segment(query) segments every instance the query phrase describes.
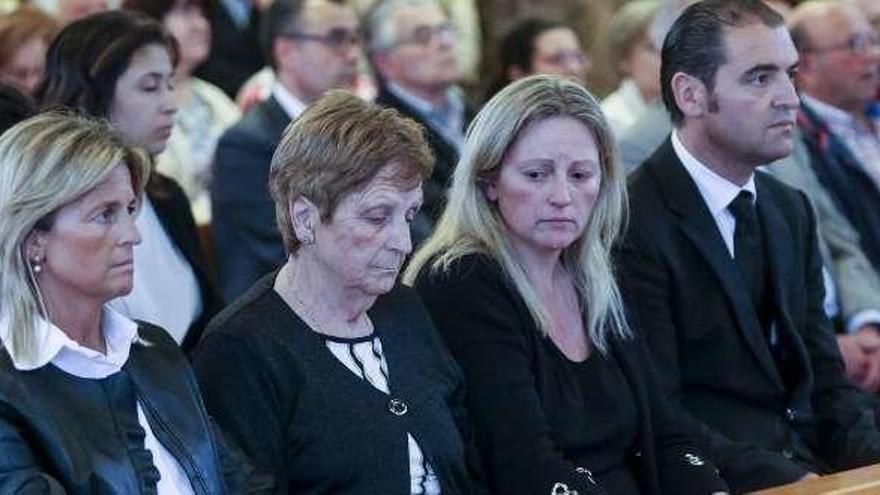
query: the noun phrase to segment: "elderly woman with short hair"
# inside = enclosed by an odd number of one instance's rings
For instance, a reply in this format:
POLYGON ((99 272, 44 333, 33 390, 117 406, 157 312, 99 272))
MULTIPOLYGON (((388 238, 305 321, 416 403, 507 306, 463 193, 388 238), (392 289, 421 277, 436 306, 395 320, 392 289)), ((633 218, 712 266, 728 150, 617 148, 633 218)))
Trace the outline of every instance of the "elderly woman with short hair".
POLYGON ((464 371, 468 385, 468 407, 474 423, 474 434, 494 494, 704 494, 726 490, 723 482, 656 390, 647 356, 628 325, 609 256, 624 217, 626 199, 623 172, 614 162, 610 133, 595 99, 578 83, 554 76, 534 76, 512 83, 486 104, 470 127, 461 162, 456 169, 447 206, 435 232, 413 258, 403 279, 416 287, 445 340, 464 371))
POLYGON ((269 183, 289 260, 275 273, 268 275, 213 320, 194 358, 208 410, 262 467, 277 477, 283 493, 365 494, 370 493, 454 494, 471 493, 465 462, 463 393, 461 373, 436 334, 428 315, 412 290, 396 284, 397 275, 412 248, 409 227, 422 202, 421 183, 430 176, 432 157, 419 127, 393 110, 380 108, 345 92, 334 90, 312 105, 286 131, 272 160, 269 183))
POLYGON ((241 477, 246 465, 240 455, 229 457, 214 435, 198 391, 195 376, 177 345, 162 329, 145 323, 134 323, 105 304, 133 289, 133 246, 141 241, 134 220, 150 170, 146 158, 123 144, 122 139, 104 124, 75 116, 51 113, 26 119, 0 136, 0 408, 0 493, 95 493, 212 494, 268 491, 273 487, 258 479, 241 477))

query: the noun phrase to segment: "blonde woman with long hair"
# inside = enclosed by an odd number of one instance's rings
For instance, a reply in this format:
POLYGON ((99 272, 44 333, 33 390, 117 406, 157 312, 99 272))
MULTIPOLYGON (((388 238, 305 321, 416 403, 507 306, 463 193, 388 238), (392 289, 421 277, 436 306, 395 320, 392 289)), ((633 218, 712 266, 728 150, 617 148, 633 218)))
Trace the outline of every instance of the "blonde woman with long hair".
POLYGON ((133 248, 141 239, 134 221, 150 171, 147 158, 127 146, 106 124, 78 116, 50 113, 33 117, 10 128, 0 139, 0 401, 0 493, 110 493, 205 494, 273 492, 271 480, 245 476, 247 461, 220 446, 203 406, 193 372, 180 349, 162 328, 128 319, 106 303, 133 290, 133 248))
POLYGON ((628 327, 609 254, 624 221, 626 200, 623 171, 615 164, 609 130, 595 99, 579 84, 554 76, 533 76, 513 83, 490 100, 471 125, 442 218, 434 234, 413 257, 404 280, 416 287, 466 376, 469 387, 467 400, 489 483, 496 493, 644 493, 710 494, 727 490, 716 471, 656 392, 641 345, 628 327))

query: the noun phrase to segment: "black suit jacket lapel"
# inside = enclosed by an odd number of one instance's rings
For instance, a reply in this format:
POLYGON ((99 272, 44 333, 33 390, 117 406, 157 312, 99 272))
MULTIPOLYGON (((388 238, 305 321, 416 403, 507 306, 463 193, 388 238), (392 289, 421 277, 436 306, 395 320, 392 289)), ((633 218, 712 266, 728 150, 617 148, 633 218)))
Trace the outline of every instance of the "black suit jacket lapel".
MULTIPOLYGON (((769 266, 770 284, 774 299, 774 326, 778 336, 791 353, 797 357, 796 361, 801 370, 797 375, 803 381, 812 382, 811 366, 805 366, 808 360, 808 353, 801 339, 798 335, 794 323, 791 319, 791 287, 785 282, 798 279, 792 271, 793 254, 798 248, 784 213, 779 208, 771 192, 766 189, 763 183, 764 178, 759 171, 755 178, 757 194, 757 211, 765 242, 765 255, 769 266)), ((812 389, 811 385, 806 389, 812 389)))
POLYGON ((782 390, 783 384, 772 356, 764 339, 761 327, 747 289, 744 288, 739 274, 715 222, 698 189, 674 151, 670 140, 668 139, 646 164, 659 185, 668 206, 680 217, 679 226, 687 238, 692 242, 708 263, 731 303, 740 330, 744 339, 771 381, 782 390))

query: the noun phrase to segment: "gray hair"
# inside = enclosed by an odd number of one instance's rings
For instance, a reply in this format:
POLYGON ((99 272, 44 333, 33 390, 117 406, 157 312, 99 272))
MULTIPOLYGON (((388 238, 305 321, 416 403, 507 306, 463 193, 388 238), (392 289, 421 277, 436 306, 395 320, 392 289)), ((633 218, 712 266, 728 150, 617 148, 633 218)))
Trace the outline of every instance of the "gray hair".
POLYGON ((377 0, 364 15, 362 28, 364 32, 367 52, 371 54, 385 52, 392 48, 397 41, 396 25, 391 20, 392 13, 399 8, 406 6, 441 6, 434 0, 377 0))
POLYGON ((57 210, 86 193, 100 183, 120 164, 128 166, 134 191, 140 197, 149 175, 150 167, 149 158, 141 152, 127 146, 109 123, 70 113, 50 112, 29 118, 12 127, 0 136, 0 315, 10 320, 9 348, 17 360, 30 362, 38 353, 40 343, 34 340, 35 319, 43 313, 39 289, 35 284, 25 249, 26 241, 34 231, 51 229, 54 215, 57 210))
POLYGON ((404 275, 404 282, 411 285, 422 270, 447 271, 455 260, 469 254, 483 253, 497 260, 514 284, 542 333, 548 336, 552 321, 514 251, 508 230, 496 204, 487 200, 484 184, 499 173, 507 152, 527 126, 534 122, 557 116, 568 116, 578 120, 591 130, 597 142, 602 178, 599 193, 586 229, 579 239, 562 252, 562 266, 571 276, 583 309, 588 336, 600 352, 607 352, 610 335, 625 338, 631 335, 612 268, 611 249, 621 230, 626 216, 625 171, 615 162, 611 132, 596 100, 582 85, 561 77, 541 75, 518 80, 501 91, 484 106, 469 128, 461 158, 455 170, 446 208, 433 234, 414 255, 404 275))

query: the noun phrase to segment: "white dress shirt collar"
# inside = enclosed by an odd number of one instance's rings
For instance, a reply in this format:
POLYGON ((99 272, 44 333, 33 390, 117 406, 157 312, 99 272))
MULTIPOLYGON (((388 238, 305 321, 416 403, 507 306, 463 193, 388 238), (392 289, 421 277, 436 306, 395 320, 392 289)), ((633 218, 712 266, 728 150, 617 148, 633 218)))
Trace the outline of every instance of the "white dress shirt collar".
POLYGON ((83 378, 98 379, 107 377, 119 371, 128 359, 132 343, 138 338, 138 327, 136 323, 106 306, 102 310, 100 325, 105 339, 106 355, 81 345, 69 337, 57 326, 41 317, 36 318, 34 329, 34 337, 40 351, 31 359, 16 355, 9 345, 11 319, 7 317, 0 318, 0 338, 16 369, 24 371, 37 369, 51 363, 66 373, 83 378))
POLYGON ((741 187, 718 175, 701 162, 688 151, 674 129, 671 139, 674 150, 690 176, 695 182, 700 194, 709 210, 731 257, 735 256, 735 246, 734 239, 736 222, 735 217, 727 208, 742 190, 752 192, 754 202, 757 198, 753 173, 745 185, 741 187))
POLYGON ((753 194, 753 201, 757 200, 757 195, 753 173, 745 185, 741 187, 719 175, 701 162, 687 150, 674 129, 671 136, 673 148, 687 171, 696 184, 713 217, 724 211, 743 189, 753 194))
POLYGON ((297 118, 305 109, 307 105, 294 95, 282 84, 276 80, 273 86, 272 95, 291 120, 297 118))

